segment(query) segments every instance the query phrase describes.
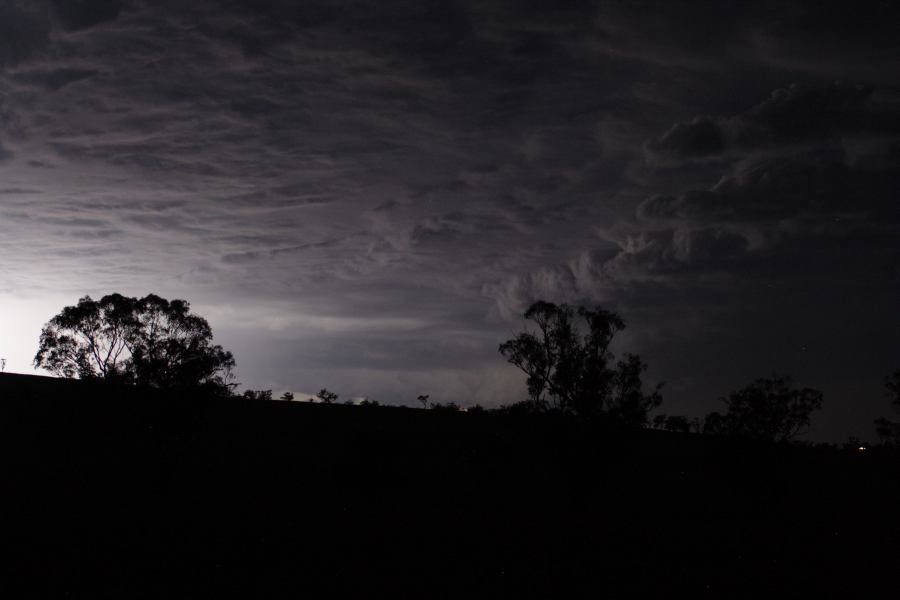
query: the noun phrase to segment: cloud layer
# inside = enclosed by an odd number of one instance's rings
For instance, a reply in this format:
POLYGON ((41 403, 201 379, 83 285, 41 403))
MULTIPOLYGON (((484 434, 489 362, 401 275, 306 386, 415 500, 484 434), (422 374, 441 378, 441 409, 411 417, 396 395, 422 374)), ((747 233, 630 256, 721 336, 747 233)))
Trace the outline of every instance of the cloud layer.
MULTIPOLYGON (((733 6, 702 3, 603 3, 282 1, 0 0, 0 252, 8 259, 0 275, 0 297, 30 299, 121 291, 189 298, 237 355, 241 378, 249 386, 306 390, 328 385, 346 394, 390 398, 428 393, 438 401, 510 401, 520 397, 519 381, 495 352, 532 299, 604 303, 624 313, 631 324, 623 344, 647 353, 654 375, 671 380, 671 413, 710 408, 716 396, 768 369, 790 370, 810 385, 840 387, 828 368, 845 346, 867 357, 841 380, 873 380, 866 393, 876 395, 889 341, 897 332, 891 305, 898 297, 898 159, 900 155, 900 54, 895 43, 898 9, 872 1, 847 10, 802 2, 733 6), (773 327, 812 341, 772 354, 773 327), (816 318, 830 323, 831 338, 819 339, 816 318), (866 331, 868 348, 854 347, 866 331)), ((874 397, 852 426, 862 431, 881 400, 874 397)))

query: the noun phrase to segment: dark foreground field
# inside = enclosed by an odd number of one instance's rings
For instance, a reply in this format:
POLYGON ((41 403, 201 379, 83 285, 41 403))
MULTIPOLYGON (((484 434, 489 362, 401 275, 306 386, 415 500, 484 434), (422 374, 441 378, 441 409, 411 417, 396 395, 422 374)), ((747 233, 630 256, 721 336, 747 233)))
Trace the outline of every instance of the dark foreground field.
POLYGON ((891 597, 900 587, 900 500, 897 456, 794 448, 754 447, 698 436, 618 429, 557 419, 278 402, 210 401, 23 376, 0 375, 0 417, 4 558, 0 565, 0 597, 106 598, 137 599, 313 597, 472 598, 674 597, 678 593, 707 598, 798 598, 891 597))

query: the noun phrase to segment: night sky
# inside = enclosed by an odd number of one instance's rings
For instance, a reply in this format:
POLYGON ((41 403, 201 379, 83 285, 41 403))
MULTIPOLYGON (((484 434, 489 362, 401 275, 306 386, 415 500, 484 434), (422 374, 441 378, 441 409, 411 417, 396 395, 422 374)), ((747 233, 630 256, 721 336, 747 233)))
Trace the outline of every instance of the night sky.
POLYGON ((347 398, 366 396, 382 402, 415 404, 418 393, 437 401, 492 406, 525 398, 524 377, 498 354, 497 346, 523 326, 522 311, 535 299, 603 306, 621 313, 628 325, 616 349, 638 351, 649 364, 647 382, 666 381, 662 412, 698 416, 721 407, 718 398, 760 376, 783 372, 825 393, 824 411, 814 417, 812 439, 843 442, 849 434, 874 440, 873 418, 890 413, 881 380, 900 365, 900 8, 897 2, 706 2, 247 0, 0 0, 0 355, 8 359, 7 371, 29 372, 43 322, 82 296, 116 292, 187 299, 211 323, 216 341, 234 352, 242 387, 309 394, 325 386, 347 398))

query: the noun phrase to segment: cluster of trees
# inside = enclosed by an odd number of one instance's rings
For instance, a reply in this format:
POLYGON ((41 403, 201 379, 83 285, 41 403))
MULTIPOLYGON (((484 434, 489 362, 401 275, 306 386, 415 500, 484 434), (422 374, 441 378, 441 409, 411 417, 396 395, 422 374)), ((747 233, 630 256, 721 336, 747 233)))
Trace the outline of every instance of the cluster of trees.
POLYGON ((733 436, 777 442, 790 441, 808 429, 813 411, 820 410, 822 403, 822 392, 809 388, 795 389, 790 377, 775 375, 769 378, 761 378, 722 399, 728 409, 724 413, 712 412, 702 419, 662 414, 656 415, 652 422, 654 428, 683 433, 690 432, 733 436))
POLYGON ((191 313, 189 302, 182 300, 168 300, 152 294, 139 299, 111 293, 96 301, 88 296, 81 298, 76 305, 65 307, 43 327, 34 364, 62 377, 101 380, 144 385, 161 388, 202 387, 229 394, 234 387, 232 370, 235 364, 232 354, 212 342, 213 336, 208 322, 203 318, 191 313))
MULTIPOLYGON (((322 388, 314 397, 307 398, 309 402, 317 402, 325 404, 335 404, 339 398, 338 394, 330 391, 326 388, 322 388)), ((264 400, 269 401, 273 400, 273 394, 272 390, 251 390, 249 389, 244 391, 241 397, 250 400, 264 400)), ((357 404, 361 406, 380 406, 380 402, 365 398, 358 402, 351 400, 344 401, 344 404, 357 404)), ((283 401, 292 401, 296 398, 292 392, 286 391, 277 399, 283 401)))
MULTIPOLYGON (((626 354, 617 362, 610 348, 614 336, 625 327, 624 321, 617 313, 600 308, 574 307, 539 301, 529 307, 523 317, 535 325, 498 346, 501 355, 527 375, 528 400, 503 408, 507 412, 541 412, 554 411, 585 417, 606 415, 628 425, 652 427, 677 432, 691 432, 739 437, 775 442, 787 442, 808 431, 813 413, 822 408, 823 392, 807 387, 797 388, 790 377, 776 374, 755 381, 721 399, 727 408, 724 412, 712 412, 704 418, 689 419, 685 416, 658 414, 650 420, 648 414, 662 403, 662 383, 645 393, 642 376, 647 366, 637 354, 626 354)), ((900 423, 879 417, 875 423, 879 437, 888 445, 900 445, 900 423)), ((885 379, 885 388, 895 411, 900 414, 900 369, 885 379)), ((418 398, 425 405, 427 395, 418 398)))
MULTIPOLYGON (((608 415, 627 425, 647 426, 649 412, 662 403, 662 383, 645 393, 642 376, 647 366, 637 354, 627 354, 617 362, 610 348, 614 336, 625 327, 624 321, 617 313, 600 308, 574 307, 539 301, 531 305, 523 316, 535 326, 533 330, 526 330, 500 345, 499 351, 507 360, 525 373, 529 399, 522 408, 537 411, 556 411, 581 416, 608 415)), ((760 379, 723 399, 728 408, 725 413, 714 412, 701 421, 681 416, 657 415, 651 423, 654 427, 683 432, 693 431, 723 435, 730 435, 784 442, 802 433, 809 425, 812 412, 822 407, 822 393, 808 388, 795 389, 789 377, 776 376, 760 379)))

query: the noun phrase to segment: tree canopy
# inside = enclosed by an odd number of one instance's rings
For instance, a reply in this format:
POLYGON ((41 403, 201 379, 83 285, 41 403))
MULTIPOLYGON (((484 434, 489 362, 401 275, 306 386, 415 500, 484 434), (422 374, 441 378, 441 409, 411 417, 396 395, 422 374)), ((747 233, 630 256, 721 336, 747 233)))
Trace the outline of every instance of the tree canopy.
POLYGON ((810 425, 812 412, 821 409, 823 396, 820 391, 809 388, 795 389, 791 377, 774 375, 770 378, 760 378, 721 400, 727 405, 727 412, 723 414, 715 412, 707 416, 704 425, 704 432, 708 433, 728 435, 771 441, 787 441, 804 432, 810 425))
POLYGON ((88 296, 81 298, 76 305, 65 307, 44 326, 34 364, 62 377, 128 382, 162 388, 208 386, 229 389, 234 360, 232 354, 212 342, 212 331, 206 319, 190 313, 190 304, 184 300, 168 300, 152 294, 139 299, 111 293, 97 301, 88 296))
POLYGON ((618 363, 609 348, 616 333, 626 326, 619 314, 600 308, 573 307, 538 300, 526 311, 524 317, 536 325, 536 331, 525 330, 499 346, 500 353, 511 363, 526 373, 530 404, 537 410, 554 410, 584 416, 607 413, 629 424, 642 425, 646 423, 648 411, 661 403, 660 384, 649 394, 644 394, 642 378, 646 366, 638 355, 628 353, 618 363))
POLYGON ((97 301, 88 296, 81 298, 76 305, 65 307, 45 325, 41 333, 39 349, 34 359, 34 364, 62 377, 89 379, 111 379, 125 377, 130 359, 130 349, 133 345, 137 326, 135 315, 135 301, 120 294, 109 294, 97 301))

